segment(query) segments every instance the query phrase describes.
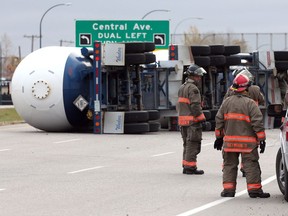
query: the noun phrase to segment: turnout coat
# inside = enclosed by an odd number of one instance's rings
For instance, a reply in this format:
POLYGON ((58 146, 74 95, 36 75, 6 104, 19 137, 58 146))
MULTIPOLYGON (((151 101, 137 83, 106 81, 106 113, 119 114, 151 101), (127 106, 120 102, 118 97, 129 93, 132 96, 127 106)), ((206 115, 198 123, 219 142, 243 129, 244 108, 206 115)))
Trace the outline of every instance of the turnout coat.
POLYGON ((258 147, 259 141, 266 139, 262 113, 257 105, 253 99, 249 98, 246 94, 236 93, 230 96, 223 101, 221 106, 217 113, 215 118, 216 122, 215 132, 216 138, 224 138, 224 142, 223 149, 226 152, 237 152, 250 153, 254 149, 258 147))

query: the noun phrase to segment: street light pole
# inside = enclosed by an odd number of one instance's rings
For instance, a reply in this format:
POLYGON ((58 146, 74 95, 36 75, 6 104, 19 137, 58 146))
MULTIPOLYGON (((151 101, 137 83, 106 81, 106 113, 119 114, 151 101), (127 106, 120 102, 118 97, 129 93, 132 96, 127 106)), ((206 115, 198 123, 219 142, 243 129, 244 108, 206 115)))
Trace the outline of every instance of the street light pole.
POLYGON ((190 19, 194 19, 201 20, 204 18, 198 17, 189 17, 184 19, 183 19, 179 22, 177 24, 174 30, 174 33, 173 34, 175 35, 178 28, 180 24, 181 24, 185 21, 190 19))
POLYGON ((163 12, 170 12, 170 10, 162 9, 158 9, 150 11, 143 16, 142 19, 142 21, 145 17, 154 12, 162 11, 163 12))
POLYGON ((43 47, 42 46, 42 22, 45 15, 51 10, 56 7, 61 6, 69 6, 72 4, 70 3, 60 3, 62 4, 58 4, 51 6, 53 7, 48 8, 42 16, 40 21, 39 34, 40 41, 39 48, 43 47))

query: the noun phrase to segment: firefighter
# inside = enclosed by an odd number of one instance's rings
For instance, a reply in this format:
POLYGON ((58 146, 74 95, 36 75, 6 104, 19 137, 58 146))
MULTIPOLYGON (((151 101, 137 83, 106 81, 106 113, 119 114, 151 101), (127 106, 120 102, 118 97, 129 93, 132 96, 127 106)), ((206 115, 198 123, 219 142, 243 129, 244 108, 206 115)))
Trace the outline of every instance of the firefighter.
POLYGON ((264 193, 262 189, 261 178, 261 171, 259 163, 258 145, 260 145, 260 153, 264 153, 266 144, 265 142, 266 136, 263 121, 263 116, 259 108, 253 100, 248 96, 248 92, 247 90, 251 83, 246 75, 242 74, 238 74, 233 81, 232 89, 235 93, 224 100, 216 115, 216 124, 215 131, 216 139, 214 143, 214 148, 219 150, 223 149, 222 153, 224 162, 223 167, 223 186, 224 190, 220 193, 222 197, 235 197, 237 173, 239 161, 239 155, 241 155, 243 164, 244 164, 246 175, 247 188, 250 198, 266 198, 270 197, 270 193, 264 193))
POLYGON ((191 64, 188 68, 184 73, 187 77, 185 81, 181 86, 178 92, 178 101, 177 105, 178 119, 178 124, 180 127, 181 134, 183 141, 183 161, 182 159, 183 174, 193 174, 200 175, 204 174, 204 171, 197 169, 197 155, 201 152, 202 129, 202 123, 206 120, 204 115, 202 111, 200 90, 198 89, 197 85, 201 83, 202 76, 207 73, 203 68, 195 64, 191 64))
MULTIPOLYGON (((265 105, 265 101, 264 96, 261 92, 260 87, 257 85, 252 85, 253 81, 254 83, 254 78, 252 74, 245 68, 240 68, 242 69, 237 69, 232 72, 232 74, 234 77, 234 78, 239 74, 246 74, 249 79, 251 83, 251 85, 247 88, 248 94, 249 92, 249 97, 253 99, 257 105, 265 105)), ((227 91, 224 97, 224 99, 234 94, 233 87, 231 86, 227 91)), ((241 163, 241 166, 240 171, 242 172, 242 176, 244 177, 246 176, 246 172, 245 174, 243 163, 241 163)))
MULTIPOLYGON (((245 68, 241 68, 243 69, 238 69, 233 71, 232 74, 234 77, 235 78, 238 74, 242 74, 246 75, 249 79, 251 83, 247 90, 249 94, 250 97, 255 101, 257 105, 265 105, 265 100, 264 96, 261 92, 260 87, 257 85, 253 85, 254 79, 253 75, 245 68)), ((234 94, 233 87, 231 86, 227 91, 224 97, 224 99, 225 99, 233 94, 234 94)))

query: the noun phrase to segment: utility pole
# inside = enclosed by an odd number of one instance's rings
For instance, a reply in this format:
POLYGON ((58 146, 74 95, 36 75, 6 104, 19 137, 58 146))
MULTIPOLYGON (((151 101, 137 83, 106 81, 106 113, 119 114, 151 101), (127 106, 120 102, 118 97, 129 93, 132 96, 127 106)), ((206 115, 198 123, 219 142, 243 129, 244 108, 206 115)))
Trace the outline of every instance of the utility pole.
POLYGON ((25 38, 27 38, 31 39, 31 52, 33 52, 34 48, 34 39, 36 38, 40 38, 40 36, 34 35, 24 35, 25 38))
POLYGON ((61 38, 60 42, 60 46, 64 45, 63 44, 63 43, 67 43, 71 44, 75 42, 73 41, 62 40, 61 38))

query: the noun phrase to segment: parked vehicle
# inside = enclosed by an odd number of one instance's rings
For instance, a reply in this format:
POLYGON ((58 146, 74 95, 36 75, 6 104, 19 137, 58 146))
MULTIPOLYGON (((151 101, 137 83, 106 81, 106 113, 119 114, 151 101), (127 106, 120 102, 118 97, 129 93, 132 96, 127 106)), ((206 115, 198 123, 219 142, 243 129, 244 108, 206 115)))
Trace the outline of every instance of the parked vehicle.
POLYGON ((277 182, 280 190, 284 196, 285 200, 288 201, 288 112, 286 111, 282 111, 282 105, 278 104, 268 105, 268 115, 271 116, 278 117, 282 117, 283 121, 283 123, 280 128, 280 147, 277 154, 276 159, 276 172, 277 182))

